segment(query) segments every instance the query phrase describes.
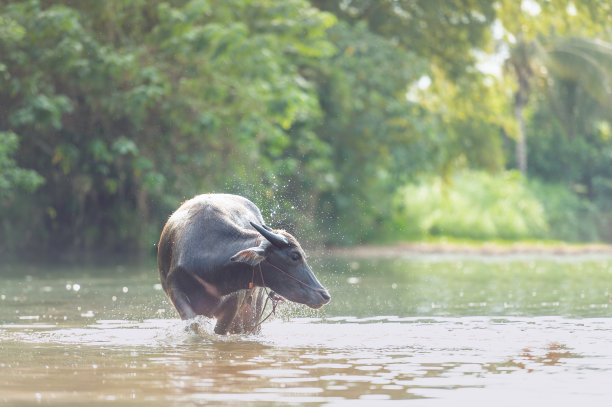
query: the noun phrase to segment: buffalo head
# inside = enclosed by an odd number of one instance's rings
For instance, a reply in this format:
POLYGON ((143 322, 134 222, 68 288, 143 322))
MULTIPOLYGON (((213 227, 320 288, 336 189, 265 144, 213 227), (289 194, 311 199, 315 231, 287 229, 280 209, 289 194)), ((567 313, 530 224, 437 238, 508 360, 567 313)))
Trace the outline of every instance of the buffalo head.
POLYGON ((259 245, 241 251, 232 256, 231 261, 246 263, 253 267, 257 266, 262 268, 265 284, 277 293, 288 300, 306 305, 312 308, 320 308, 331 300, 327 290, 322 286, 313 273, 306 261, 305 254, 295 237, 285 231, 275 231, 265 225, 261 226, 252 222, 250 223, 264 238, 259 245))

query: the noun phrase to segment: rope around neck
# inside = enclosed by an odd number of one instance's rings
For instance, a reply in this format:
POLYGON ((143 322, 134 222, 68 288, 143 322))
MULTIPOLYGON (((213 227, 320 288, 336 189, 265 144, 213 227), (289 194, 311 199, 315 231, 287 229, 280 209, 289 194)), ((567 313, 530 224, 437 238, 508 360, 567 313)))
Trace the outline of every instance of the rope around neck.
MULTIPOLYGON (((266 287, 261 266, 261 263, 258 263, 259 271, 262 282, 263 287, 266 293, 266 300, 262 308, 261 314, 259 317, 260 321, 256 323, 248 333, 251 334, 276 312, 277 305, 285 300, 282 297, 278 296, 273 297, 266 287), (267 306, 269 300, 272 300, 272 309, 268 315, 265 318, 261 319, 264 311, 267 306)), ((247 297, 252 301, 252 293, 254 290, 254 285, 255 265, 252 268, 252 280, 249 284, 249 293, 247 297)))
MULTIPOLYGON (((259 272, 263 287, 266 293, 266 300, 262 308, 262 312, 260 316, 260 321, 254 325, 252 329, 247 333, 251 334, 276 312, 277 305, 285 300, 280 296, 273 296, 268 290, 265 284, 261 263, 265 262, 277 270, 306 287, 314 291, 321 291, 318 289, 313 287, 273 264, 266 259, 258 264, 259 272), (269 300, 272 300, 272 310, 265 318, 261 319, 261 318, 269 300)), ((252 278, 249 284, 249 293, 244 302, 242 308, 246 307, 247 300, 252 302, 252 294, 255 288, 254 282, 255 276, 255 265, 252 268, 252 278)), ((255 240, 255 246, 258 246, 259 236, 255 240)))

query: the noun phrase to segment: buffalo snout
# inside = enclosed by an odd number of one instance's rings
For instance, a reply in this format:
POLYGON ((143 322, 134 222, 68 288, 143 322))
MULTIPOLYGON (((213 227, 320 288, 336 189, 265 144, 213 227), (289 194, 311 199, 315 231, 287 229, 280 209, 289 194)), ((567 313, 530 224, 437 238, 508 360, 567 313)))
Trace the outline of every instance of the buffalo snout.
POLYGON ((311 274, 313 279, 307 282, 290 279, 284 279, 278 286, 274 287, 274 290, 288 300, 306 305, 311 308, 318 309, 330 302, 331 297, 328 291, 319 283, 314 275, 311 274))
POLYGON ((315 292, 318 296, 318 301, 315 301, 311 303, 307 303, 308 306, 314 309, 318 309, 322 307, 324 305, 330 302, 331 297, 329 293, 326 289, 325 290, 324 288, 320 290, 315 292))

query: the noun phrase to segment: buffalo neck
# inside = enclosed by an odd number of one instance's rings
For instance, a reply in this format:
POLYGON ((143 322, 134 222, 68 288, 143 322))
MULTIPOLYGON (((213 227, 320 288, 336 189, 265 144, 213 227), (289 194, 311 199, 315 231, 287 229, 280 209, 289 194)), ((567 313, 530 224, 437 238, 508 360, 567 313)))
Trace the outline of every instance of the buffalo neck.
POLYGON ((220 294, 224 296, 237 291, 250 288, 250 283, 253 282, 255 287, 263 287, 265 282, 265 276, 262 280, 262 275, 265 271, 265 266, 262 264, 261 272, 259 266, 252 267, 251 265, 237 263, 239 264, 231 264, 230 266, 216 270, 211 276, 210 283, 214 285, 220 294))
MULTIPOLYGON (((264 281, 262 279, 260 270, 259 265, 254 267, 244 263, 232 262, 228 260, 228 262, 213 270, 209 275, 208 281, 215 286, 221 295, 227 295, 233 292, 244 289, 248 289, 251 282, 256 286, 263 286, 264 281)), ((237 244, 232 249, 232 253, 252 247, 258 246, 263 238, 258 234, 256 235, 246 236, 237 244)))

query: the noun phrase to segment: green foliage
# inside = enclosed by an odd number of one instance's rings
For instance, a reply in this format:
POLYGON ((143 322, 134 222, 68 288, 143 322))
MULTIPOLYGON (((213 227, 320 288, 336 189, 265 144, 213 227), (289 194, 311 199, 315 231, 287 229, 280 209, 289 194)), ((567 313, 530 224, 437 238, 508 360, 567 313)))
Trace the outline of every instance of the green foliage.
POLYGON ((17 135, 11 132, 0 132, 0 202, 9 197, 17 190, 23 190, 29 192, 34 191, 44 183, 44 179, 34 171, 17 167, 14 157, 18 147, 18 139, 17 135))
POLYGON ((579 242, 584 241, 598 241, 607 236, 606 224, 601 224, 602 212, 593 202, 571 191, 565 185, 532 180, 526 181, 519 173, 511 171, 498 175, 469 171, 455 174, 448 183, 438 177, 428 177, 417 183, 408 185, 400 189, 394 201, 393 231, 400 238, 416 239, 436 236, 474 239, 478 240, 495 239, 517 240, 524 239, 548 239, 579 242))
POLYGON ((390 41, 369 31, 365 23, 348 24, 341 22, 330 30, 330 37, 339 53, 329 60, 319 79, 319 95, 323 109, 327 113, 322 124, 317 130, 321 138, 331 146, 335 171, 327 175, 334 186, 324 197, 321 209, 323 220, 329 228, 342 230, 347 243, 370 237, 377 233, 382 219, 390 214, 390 203, 377 197, 391 195, 397 181, 421 166, 426 166, 425 157, 429 145, 421 131, 428 130, 419 107, 406 101, 405 95, 408 85, 426 72, 426 62, 415 55, 404 50, 390 41))
MULTIPOLYGON (((528 3, 504 0, 498 3, 500 21, 504 28, 503 40, 505 48, 509 50, 504 66, 516 83, 514 94, 514 112, 517 123, 516 130, 511 132, 516 141, 516 165, 522 173, 527 174, 526 132, 524 108, 528 103, 533 92, 549 88, 552 83, 564 82, 570 84, 570 88, 588 93, 609 109, 612 103, 612 89, 609 85, 612 81, 612 45, 596 37, 607 27, 608 23, 605 18, 601 18, 599 14, 608 15, 610 3, 596 0, 591 2, 568 2, 568 0, 535 0, 528 3)), ((560 98, 553 97, 546 103, 560 107, 559 117, 567 123, 566 133, 571 136, 575 135, 576 115, 575 92, 573 91, 560 98)))
POLYGON ((2 23, 0 78, 0 129, 13 129, 21 136, 20 164, 46 176, 47 182, 36 194, 37 205, 32 207, 35 232, 20 244, 51 250, 68 248, 128 250, 149 245, 156 240, 163 220, 180 201, 203 191, 242 189, 238 192, 258 199, 269 213, 276 199, 296 203, 314 213, 310 191, 326 191, 333 177, 316 177, 330 171, 330 148, 312 131, 322 118, 316 88, 307 76, 317 62, 335 52, 325 33, 336 20, 331 14, 320 12, 303 0, 259 2, 229 1, 212 6, 206 1, 182 1, 155 3, 139 1, 91 3, 57 2, 51 5, 34 0, 0 6, 2 23))
POLYGON ((540 189, 551 192, 539 195, 551 219, 551 233, 560 238, 568 240, 609 240, 612 215, 612 169, 609 164, 612 153, 612 139, 610 135, 609 121, 604 119, 608 115, 596 101, 575 83, 563 81, 555 81, 549 90, 555 95, 569 94, 564 104, 558 103, 550 104, 542 103, 535 106, 528 128, 531 136, 527 140, 528 151, 531 171, 540 189), (574 105, 569 111, 563 112, 568 103, 574 105))
POLYGON ((568 129, 564 122, 559 118, 554 110, 554 106, 544 105, 536 110, 533 115, 528 128, 532 135, 528 140, 528 146, 529 158, 532 163, 531 170, 539 179, 555 183, 564 182, 581 192, 587 197, 594 198, 597 192, 593 188, 594 178, 607 179, 612 179, 612 169, 609 164, 609 158, 612 154, 612 139, 609 134, 608 123, 591 115, 597 107, 583 95, 577 102, 575 109, 580 120, 575 129, 578 134, 571 136, 567 133, 568 129))
POLYGON ((427 155, 429 161, 435 163, 431 168, 445 176, 458 169, 477 168, 493 171, 499 171, 505 167, 505 159, 502 144, 503 129, 513 126, 509 119, 510 107, 502 84, 494 82, 491 77, 475 74, 469 75, 450 81, 442 71, 434 70, 431 76, 431 85, 424 89, 412 89, 413 96, 429 113, 432 130, 428 141, 431 145, 427 155))
POLYGON ((558 240, 579 242, 600 240, 605 234, 601 227, 602 214, 592 202, 577 195, 561 184, 546 184, 532 179, 529 183, 529 189, 543 206, 549 227, 549 237, 558 240))
POLYGON ((404 49, 412 52, 448 73, 450 77, 456 78, 466 72, 475 63, 475 56, 471 51, 473 47, 484 46, 489 38, 489 27, 495 18, 495 2, 484 0, 408 0, 392 1, 366 0, 333 1, 323 0, 313 0, 312 3, 324 10, 331 11, 340 18, 351 23, 362 21, 367 24, 369 31, 383 38, 387 38, 404 49))
POLYGON ((527 186, 523 178, 517 172, 506 172, 502 176, 496 177, 483 172, 462 172, 456 174, 449 183, 438 177, 428 179, 417 184, 410 184, 400 189, 395 199, 395 225, 403 236, 413 238, 420 238, 428 236, 446 236, 479 239, 522 239, 547 237, 549 228, 544 208, 527 186))
POLYGON ((140 69, 137 50, 119 50, 104 44, 103 39, 91 31, 87 16, 75 9, 59 4, 46 8, 36 0, 2 6, 2 17, 19 27, 20 35, 0 38, 5 75, 0 78, 0 105, 5 113, 0 120, 0 128, 13 128, 20 134, 23 153, 21 159, 23 165, 46 175, 47 182, 38 192, 38 205, 31 208, 35 213, 32 217, 40 220, 39 228, 47 228, 32 235, 32 241, 21 243, 55 247, 78 246, 92 247, 104 239, 110 247, 116 247, 136 237, 141 230, 131 216, 120 218, 113 216, 121 209, 144 210, 144 199, 137 200, 142 178, 155 172, 151 169, 145 174, 135 175, 134 159, 140 155, 138 145, 145 139, 137 132, 144 126, 142 112, 160 100, 160 85, 152 75, 153 69, 140 69), (109 239, 118 229, 123 236, 116 240, 109 239))
POLYGON ((60 252, 91 250, 131 251, 151 247, 169 213, 183 200, 201 192, 236 192, 255 200, 273 225, 308 232, 317 242, 350 243, 381 237, 395 220, 407 230, 405 235, 448 234, 480 237, 567 236, 571 238, 608 238, 607 234, 570 233, 572 228, 548 222, 537 203, 542 202, 552 219, 611 218, 612 177, 608 164, 610 153, 610 110, 605 80, 607 43, 565 37, 600 34, 607 2, 575 3, 576 15, 567 16, 567 0, 539 1, 541 19, 528 15, 517 2, 417 0, 390 2, 367 0, 337 2, 297 0, 245 1, 173 0, 158 2, 139 0, 92 2, 26 0, 0 3, 0 195, 3 213, 0 249, 60 252), (557 69, 557 74, 533 74, 535 94, 525 106, 531 177, 569 187, 552 188, 556 200, 546 201, 513 174, 502 179, 466 171, 453 179, 455 170, 501 171, 514 158, 503 148, 518 131, 511 109, 516 91, 506 77, 488 76, 474 68, 479 55, 493 50, 490 27, 502 21, 506 46, 513 44, 511 34, 522 30, 525 41, 546 46, 557 62, 568 59, 562 50, 571 49, 595 61, 588 70, 572 62, 572 71, 557 69), (425 202, 408 200, 408 191, 429 191, 425 202), (437 218, 423 211, 428 199, 439 207, 437 218), (460 222, 453 219, 454 204, 467 212, 460 222), (397 192, 403 185, 429 179, 432 185, 416 184, 397 192), (415 214, 400 208, 414 204, 415 214))

